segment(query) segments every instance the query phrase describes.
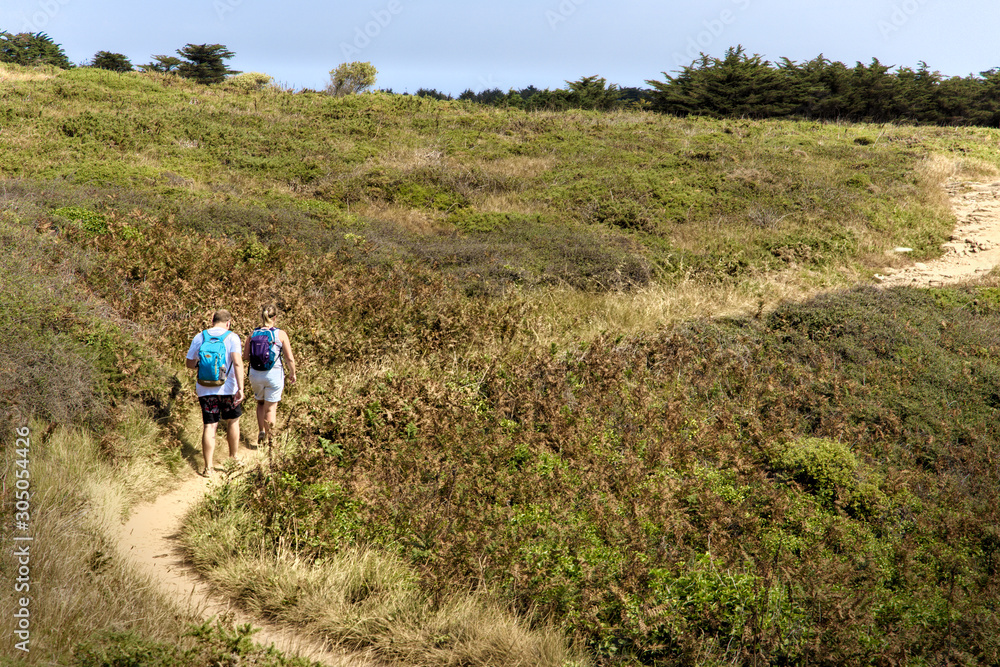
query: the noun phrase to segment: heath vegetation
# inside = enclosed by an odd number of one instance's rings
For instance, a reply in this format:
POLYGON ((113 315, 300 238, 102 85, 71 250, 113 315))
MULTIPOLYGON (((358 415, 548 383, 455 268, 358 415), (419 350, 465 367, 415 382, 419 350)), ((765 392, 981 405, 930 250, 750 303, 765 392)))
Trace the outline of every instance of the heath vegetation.
POLYGON ((281 404, 279 448, 268 461, 215 487, 184 528, 191 559, 216 588, 246 607, 392 665, 996 664, 1000 657, 996 449, 1000 369, 1000 288, 994 277, 960 288, 926 290, 859 288, 877 271, 909 261, 889 252, 905 244, 917 260, 936 257, 954 222, 941 188, 945 180, 997 178, 996 129, 680 117, 640 110, 532 111, 385 93, 335 97, 250 83, 203 86, 169 74, 5 67, 0 74, 0 321, 15 348, 0 359, 0 401, 5 429, 30 421, 37 442, 38 531, 66 532, 80 542, 71 549, 36 532, 49 550, 33 663, 106 664, 292 664, 251 644, 247 629, 191 622, 139 582, 109 545, 110 525, 196 460, 193 387, 181 360, 192 335, 216 307, 227 307, 245 336, 263 300, 277 303, 296 346, 300 381, 281 404))

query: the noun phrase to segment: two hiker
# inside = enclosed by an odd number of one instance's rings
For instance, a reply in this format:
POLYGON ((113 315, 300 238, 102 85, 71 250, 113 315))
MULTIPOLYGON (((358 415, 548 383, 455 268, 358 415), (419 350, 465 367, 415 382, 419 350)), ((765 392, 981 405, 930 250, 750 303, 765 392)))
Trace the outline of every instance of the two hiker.
POLYGON ((232 317, 227 310, 218 310, 213 315, 212 326, 194 336, 186 356, 186 367, 197 370, 196 391, 201 407, 203 424, 202 447, 205 464, 203 475, 207 477, 212 475, 217 430, 220 420, 227 420, 226 434, 230 457, 238 461, 240 429, 239 420, 243 412, 244 388, 244 359, 251 363, 250 380, 257 402, 258 444, 270 439, 274 427, 277 404, 281 399, 286 373, 290 384, 296 381, 295 362, 287 332, 274 327, 278 310, 268 304, 261 309, 261 326, 254 330, 243 346, 237 333, 231 331, 232 317))

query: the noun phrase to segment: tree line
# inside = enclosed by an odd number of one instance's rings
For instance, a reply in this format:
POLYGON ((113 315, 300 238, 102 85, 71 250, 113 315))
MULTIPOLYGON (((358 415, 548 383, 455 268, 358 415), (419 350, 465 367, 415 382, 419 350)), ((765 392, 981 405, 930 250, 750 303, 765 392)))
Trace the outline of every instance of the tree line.
MULTIPOLYGON (((540 89, 532 85, 519 89, 512 89, 506 92, 496 88, 475 92, 469 89, 460 94, 457 99, 493 106, 511 107, 527 110, 566 110, 573 109, 610 110, 618 108, 643 106, 648 103, 650 91, 637 88, 625 88, 612 84, 608 84, 605 78, 597 76, 588 76, 575 81, 567 81, 567 89, 540 89)), ((439 99, 455 99, 434 89, 420 88, 414 95, 439 99)))
MULTIPOLYGON (((887 66, 876 59, 850 67, 820 55, 801 64, 785 58, 774 64, 737 46, 729 48, 721 59, 704 54, 672 76, 664 72, 664 80, 646 80, 650 88, 620 87, 597 75, 566 82, 566 89, 540 89, 532 86, 504 91, 498 88, 477 92, 467 89, 457 99, 486 105, 533 110, 543 110, 644 108, 678 116, 700 115, 721 118, 799 118, 853 122, 908 122, 928 124, 1000 127, 1000 69, 995 68, 965 77, 945 77, 922 62, 915 68, 887 66)), ((169 72, 207 84, 218 83, 237 73, 224 63, 236 55, 221 44, 188 44, 172 55, 153 55, 150 63, 136 67, 143 71, 169 72)), ((60 46, 43 33, 0 33, 0 62, 28 65, 46 64, 64 68, 73 67, 60 46)), ((326 92, 336 95, 359 93, 374 86, 376 70, 370 63, 345 63, 330 72, 331 82, 326 92)), ((123 54, 99 50, 86 65, 125 73, 136 69, 123 54)), ((418 88, 416 96, 455 99, 435 89, 418 88)))
POLYGON ((946 125, 1000 126, 1000 71, 996 68, 965 77, 945 77, 921 61, 916 69, 908 67, 893 68, 874 59, 867 65, 859 62, 853 67, 826 59, 822 54, 807 62, 797 63, 785 58, 775 65, 738 47, 729 48, 721 59, 704 55, 674 76, 665 75, 665 81, 646 81, 654 88, 649 98, 653 110, 682 116, 699 115, 718 117, 799 118, 856 122, 907 122, 946 125))
MULTIPOLYGON (((664 73, 664 81, 646 80, 651 89, 620 88, 596 76, 568 83, 567 90, 539 90, 533 87, 505 92, 497 89, 480 92, 465 91, 458 98, 489 105, 536 109, 608 109, 637 107, 679 116, 707 116, 719 118, 798 118, 855 122, 908 122, 924 124, 1000 127, 1000 69, 996 68, 966 77, 945 77, 921 61, 916 68, 888 66, 874 59, 868 64, 859 62, 853 67, 820 56, 800 64, 785 58, 775 65, 737 46, 729 48, 721 59, 703 55, 674 76, 664 73)), ((416 94, 442 97, 437 91, 420 89, 416 94)))
MULTIPOLYGON (((153 55, 150 63, 134 67, 126 55, 100 50, 83 66, 99 68, 119 72, 128 72, 137 69, 144 71, 169 72, 206 84, 219 83, 229 76, 241 73, 228 67, 224 62, 236 55, 221 44, 188 44, 175 52, 181 57, 166 55, 153 55)), ((74 66, 69 60, 62 48, 43 32, 14 34, 0 30, 0 62, 29 66, 46 65, 69 69, 74 66)))

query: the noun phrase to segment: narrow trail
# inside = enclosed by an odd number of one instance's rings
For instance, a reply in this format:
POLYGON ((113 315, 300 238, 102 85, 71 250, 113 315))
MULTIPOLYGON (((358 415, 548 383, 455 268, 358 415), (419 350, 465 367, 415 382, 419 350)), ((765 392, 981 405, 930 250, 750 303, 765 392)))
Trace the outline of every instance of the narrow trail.
POLYGON ((250 623, 261 630, 253 635, 253 641, 264 646, 272 644, 287 655, 297 655, 333 667, 371 667, 376 664, 362 658, 332 651, 313 638, 301 636, 292 630, 264 622, 260 619, 250 617, 231 602, 213 596, 207 583, 186 560, 181 546, 180 529, 185 514, 203 497, 212 481, 193 473, 179 487, 158 497, 155 501, 136 507, 127 522, 119 528, 119 551, 147 572, 163 591, 181 607, 192 609, 198 616, 206 619, 212 616, 228 617, 238 624, 250 623))
MULTIPOLYGON (((180 545, 179 532, 183 517, 202 497, 211 482, 194 474, 172 491, 157 498, 154 502, 137 507, 120 531, 119 545, 122 553, 144 568, 180 606, 193 608, 199 616, 228 615, 238 623, 251 623, 262 630, 253 637, 259 644, 270 644, 287 653, 312 659, 332 667, 372 667, 375 663, 360 657, 333 652, 311 638, 300 636, 290 629, 278 627, 248 616, 228 601, 212 596, 208 585, 186 561, 180 545)), ((876 278, 882 286, 942 286, 984 275, 1000 263, 1000 183, 967 183, 949 182, 946 187, 957 215, 957 225, 950 241, 945 244, 946 254, 934 261, 896 270, 890 269, 876 278)))
POLYGON ((958 221, 949 241, 942 245, 946 252, 942 257, 927 263, 918 263, 901 270, 886 269, 885 275, 876 275, 876 280, 883 286, 939 287, 964 281, 986 274, 1000 264, 1000 182, 988 183, 949 182, 945 185, 958 221))

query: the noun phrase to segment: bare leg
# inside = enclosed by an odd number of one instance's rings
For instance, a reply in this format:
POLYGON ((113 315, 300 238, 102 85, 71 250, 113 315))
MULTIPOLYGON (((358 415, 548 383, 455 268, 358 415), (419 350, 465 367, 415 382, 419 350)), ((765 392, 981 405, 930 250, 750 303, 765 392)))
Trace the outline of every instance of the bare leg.
POLYGON ((265 431, 269 440, 272 436, 272 432, 276 423, 276 414, 277 402, 264 401, 264 417, 263 421, 265 426, 265 431))
POLYGON ((205 474, 211 476, 214 464, 213 458, 216 441, 216 435, 218 423, 203 424, 202 446, 205 465, 205 474))
POLYGON ((238 459, 240 428, 240 421, 238 418, 230 420, 227 425, 227 438, 229 449, 229 454, 231 458, 238 459))
MULTIPOLYGON (((258 433, 266 433, 266 410, 265 401, 259 399, 256 404, 256 414, 258 426, 258 433)), ((264 438, 258 438, 258 446, 262 445, 264 438)))

